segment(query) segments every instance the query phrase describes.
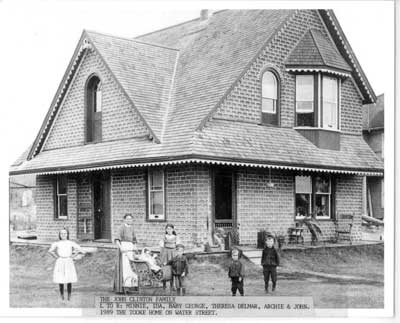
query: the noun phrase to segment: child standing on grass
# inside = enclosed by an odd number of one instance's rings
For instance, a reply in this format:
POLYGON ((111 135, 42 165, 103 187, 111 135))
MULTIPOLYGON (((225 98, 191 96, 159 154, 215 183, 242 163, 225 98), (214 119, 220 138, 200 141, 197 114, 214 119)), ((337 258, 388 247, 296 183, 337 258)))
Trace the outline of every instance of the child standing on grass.
POLYGON ((53 243, 50 248, 48 252, 56 259, 53 275, 53 283, 59 284, 59 288, 61 299, 64 300, 64 284, 67 284, 68 300, 72 299, 71 298, 72 288, 72 283, 77 282, 77 276, 73 260, 74 260, 79 253, 84 254, 85 253, 78 244, 74 242, 69 240, 69 231, 65 228, 59 231, 59 241, 53 243))
POLYGON ((184 246, 180 244, 176 246, 176 256, 171 260, 167 263, 167 265, 171 265, 172 269, 172 272, 173 280, 175 283, 177 294, 180 295, 184 296, 185 294, 184 280, 188 273, 188 263, 186 258, 183 254, 184 248, 184 246))
POLYGON ((232 253, 232 261, 229 266, 228 272, 228 276, 229 276, 231 280, 232 286, 231 285, 232 296, 236 296, 236 293, 238 289, 240 294, 240 295, 244 297, 244 282, 243 282, 245 267, 243 263, 239 260, 239 250, 233 248, 232 253))
POLYGON ((265 286, 265 292, 268 293, 269 278, 271 277, 272 283, 272 291, 275 291, 276 287, 277 277, 277 272, 276 267, 279 266, 280 261, 278 253, 274 247, 274 240, 273 236, 267 236, 266 241, 266 246, 262 253, 261 264, 263 267, 263 271, 265 286))
MULTIPOLYGON (((161 264, 165 266, 171 260, 175 257, 176 246, 180 244, 180 240, 176 233, 175 228, 174 230, 174 225, 170 223, 166 225, 165 229, 165 233, 163 237, 160 241, 160 254, 161 264)), ((170 283, 170 288, 172 291, 173 285, 173 280, 171 280, 170 283)), ((166 281, 163 281, 163 289, 166 289, 166 281)))

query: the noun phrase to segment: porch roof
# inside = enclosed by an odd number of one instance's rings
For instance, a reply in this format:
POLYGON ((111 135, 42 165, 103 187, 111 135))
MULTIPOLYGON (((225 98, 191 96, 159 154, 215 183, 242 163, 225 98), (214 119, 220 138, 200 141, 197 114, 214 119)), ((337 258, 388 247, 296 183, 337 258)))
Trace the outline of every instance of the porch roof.
POLYGON ((10 174, 34 173, 39 174, 69 173, 120 168, 155 166, 173 164, 198 163, 297 170, 381 176, 383 172, 383 164, 359 135, 341 134, 340 145, 340 150, 319 149, 294 129, 288 128, 269 127, 255 124, 234 122, 223 120, 213 120, 208 126, 194 135, 191 146, 178 149, 174 146, 154 143, 146 137, 115 141, 44 151, 34 158, 12 167, 10 174))

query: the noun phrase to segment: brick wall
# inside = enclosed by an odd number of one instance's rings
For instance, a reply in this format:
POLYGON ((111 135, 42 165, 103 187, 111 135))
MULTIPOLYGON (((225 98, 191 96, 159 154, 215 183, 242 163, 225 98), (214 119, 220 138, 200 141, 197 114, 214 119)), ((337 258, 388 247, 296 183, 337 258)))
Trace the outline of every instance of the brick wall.
POLYGON ((182 167, 172 167, 165 169, 166 183, 166 190, 167 222, 150 222, 146 221, 146 170, 142 169, 113 172, 111 181, 112 199, 112 228, 114 237, 122 222, 124 214, 128 213, 132 213, 134 217, 135 232, 139 241, 151 245, 158 244, 164 233, 166 223, 173 223, 179 236, 185 244, 201 241, 207 236, 206 229, 210 206, 209 177, 207 169, 200 166, 186 166, 182 167))
POLYGON ((349 213, 350 212, 355 212, 355 216, 352 233, 353 231, 352 239, 357 240, 361 239, 361 220, 362 208, 363 176, 344 176, 337 179, 336 186, 336 208, 337 212, 349 213))
POLYGON ((289 227, 294 226, 294 212, 295 208, 294 191, 294 178, 292 174, 275 171, 271 172, 271 181, 276 185, 272 188, 266 187, 269 180, 269 175, 268 170, 240 169, 237 173, 237 199, 238 203, 237 208, 240 239, 241 244, 257 244, 257 232, 261 229, 265 229, 273 233, 280 231, 286 234, 289 227))
POLYGON ((76 239, 76 229, 77 225, 76 218, 77 209, 76 194, 76 180, 68 178, 68 220, 54 220, 54 198, 53 183, 54 177, 50 176, 37 176, 37 193, 36 197, 37 213, 37 233, 39 239, 51 240, 58 241, 58 231, 64 227, 68 227, 70 234, 70 239, 76 239))
MULTIPOLYGON (((281 95, 280 96, 280 104, 281 110, 280 123, 282 127, 294 127, 295 89, 295 75, 286 72, 284 63, 290 53, 309 28, 320 29, 326 36, 327 34, 322 22, 316 11, 306 10, 301 10, 296 13, 260 54, 220 106, 215 115, 216 118, 239 120, 250 122, 259 123, 261 115, 261 77, 264 70, 269 67, 272 68, 279 74, 281 95)), ((341 113, 341 125, 343 133, 344 132, 361 134, 362 112, 361 99, 351 80, 347 80, 342 84, 341 113)))
MULTIPOLYGON (((271 178, 267 169, 237 169, 237 218, 239 225, 240 240, 242 244, 257 244, 257 232, 262 228, 274 233, 281 232, 286 235, 288 228, 294 226, 295 195, 294 188, 295 172, 271 171, 271 178), (266 186, 270 178, 274 184, 273 188, 266 186)), ((170 167, 165 169, 166 182, 167 222, 173 223, 184 244, 191 245, 195 242, 206 242, 212 226, 211 213, 211 179, 210 170, 205 166, 197 165, 170 167)), ((152 246, 157 245, 163 234, 166 222, 146 222, 146 169, 132 169, 111 172, 111 205, 113 238, 122 222, 124 214, 133 213, 135 229, 139 242, 152 246)), ((72 240, 76 238, 76 200, 77 186, 75 178, 68 178, 68 220, 54 220, 53 209, 53 191, 52 176, 38 176, 37 193, 38 234, 40 239, 56 240, 59 229, 66 225, 70 230, 72 240)), ((341 212, 355 212, 356 216, 353 232, 353 240, 361 239, 362 176, 341 176, 336 179, 336 211, 341 212)), ((79 182, 79 203, 90 203, 90 183, 84 180, 79 182)), ((323 239, 328 240, 334 237, 334 225, 332 220, 320 220, 319 224, 323 232, 323 239)), ((305 227, 305 241, 311 241, 311 236, 305 227)))
POLYGON ((96 72, 102 83, 102 140, 105 141, 128 138, 146 135, 149 133, 146 127, 141 120, 121 91, 97 53, 93 51, 89 51, 84 58, 67 92, 51 130, 49 134, 45 145, 44 150, 82 145, 84 144, 85 136, 85 85, 89 76, 96 72))

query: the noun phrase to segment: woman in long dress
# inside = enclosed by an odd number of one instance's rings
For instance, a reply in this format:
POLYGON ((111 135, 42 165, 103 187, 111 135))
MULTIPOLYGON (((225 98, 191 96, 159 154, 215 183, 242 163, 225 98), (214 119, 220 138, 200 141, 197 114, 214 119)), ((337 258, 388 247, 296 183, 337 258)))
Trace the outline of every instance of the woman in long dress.
POLYGON ((72 283, 77 283, 77 275, 73 260, 74 260, 79 253, 84 254, 85 253, 78 244, 74 242, 69 240, 69 231, 65 228, 59 231, 59 241, 53 243, 48 251, 53 257, 57 259, 55 263, 53 274, 53 283, 59 284, 59 288, 61 299, 64 300, 64 284, 67 284, 68 300, 72 299, 71 298, 72 288, 72 283))
MULTIPOLYGON (((176 233, 175 228, 174 230, 174 225, 171 224, 167 224, 165 228, 165 233, 159 244, 160 246, 160 253, 161 263, 164 267, 170 260, 174 259, 176 247, 179 243, 180 245, 180 240, 176 233)), ((173 280, 171 280, 170 283, 170 287, 172 290, 173 286, 173 280)), ((166 282, 164 279, 163 284, 163 288, 166 289, 166 282)))
POLYGON ((124 222, 119 229, 115 242, 118 246, 117 251, 117 261, 115 267, 114 274, 114 278, 113 291, 117 293, 124 293, 125 288, 138 288, 138 277, 136 273, 132 270, 130 262, 134 259, 134 253, 137 249, 137 240, 133 228, 133 216, 130 214, 126 214, 124 217, 124 222))

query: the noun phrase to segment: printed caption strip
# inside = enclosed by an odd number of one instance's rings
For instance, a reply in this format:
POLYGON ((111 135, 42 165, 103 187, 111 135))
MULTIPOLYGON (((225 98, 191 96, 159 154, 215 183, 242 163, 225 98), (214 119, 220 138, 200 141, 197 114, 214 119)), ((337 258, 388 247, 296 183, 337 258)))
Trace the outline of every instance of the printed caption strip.
POLYGON ((87 310, 83 314, 90 316, 94 315, 101 316, 149 316, 153 317, 158 316, 218 316, 222 317, 245 316, 280 316, 284 317, 291 316, 315 316, 312 297, 211 297, 207 296, 185 297, 161 296, 123 296, 116 295, 114 296, 99 296, 95 298, 95 311, 87 310))

